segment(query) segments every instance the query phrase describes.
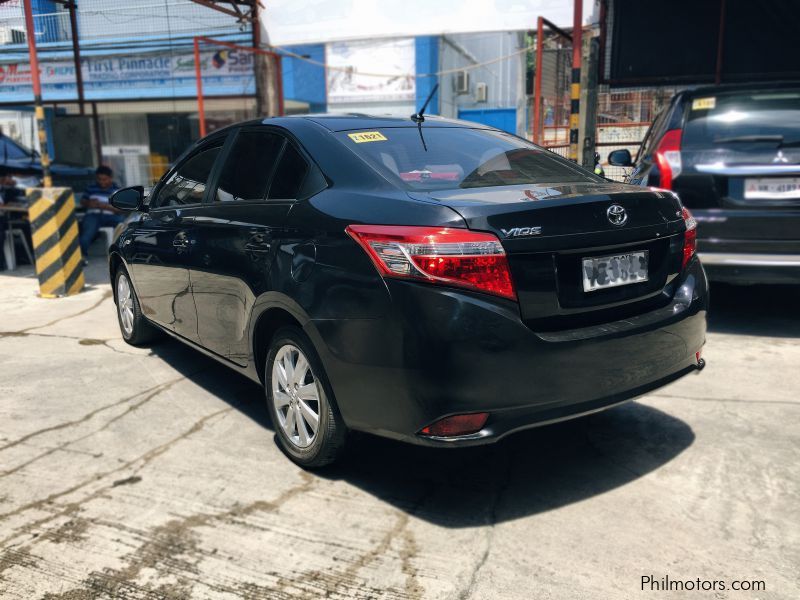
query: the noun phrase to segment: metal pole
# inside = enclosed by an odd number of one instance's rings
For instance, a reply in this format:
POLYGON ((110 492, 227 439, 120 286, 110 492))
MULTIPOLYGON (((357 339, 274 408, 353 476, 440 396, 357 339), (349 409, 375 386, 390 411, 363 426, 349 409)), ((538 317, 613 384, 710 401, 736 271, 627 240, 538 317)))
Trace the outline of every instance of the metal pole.
POLYGON ((193 39, 195 71, 198 110, 198 114, 200 137, 205 137, 207 133, 206 126, 204 103, 202 84, 201 64, 200 60, 199 37, 195 36, 193 39))
POLYGON ((101 135, 99 117, 97 109, 97 103, 93 101, 92 103, 92 127, 94 135, 94 143, 95 147, 97 164, 98 166, 102 164, 102 139, 101 135))
POLYGON ((80 114, 85 115, 84 98, 84 90, 81 63, 76 12, 76 5, 74 1, 68 4, 70 22, 72 39, 74 66, 75 64, 76 81, 80 114))
POLYGON ((275 57, 276 75, 276 82, 278 106, 278 116, 284 116, 285 110, 283 91, 282 64, 282 56, 278 55, 275 57))
POLYGON ((720 0, 720 17, 718 33, 717 57, 715 75, 715 84, 719 85, 721 83, 722 75, 723 56, 724 44, 725 10, 726 12, 726 0, 720 0))
POLYGON ((581 66, 582 44, 582 0, 574 0, 574 12, 572 38, 573 49, 571 83, 570 129, 570 138, 569 158, 577 163, 578 159, 579 139, 580 104, 580 82, 581 66))
POLYGON ((533 143, 541 144, 541 88, 543 55, 543 47, 544 25, 543 18, 540 16, 537 23, 536 60, 536 68, 534 84, 534 112, 533 135, 533 143))
POLYGON ((41 94, 41 84, 32 10, 32 0, 23 0, 26 30, 30 59, 30 65, 34 96, 35 115, 40 145, 41 162, 43 173, 43 181, 44 187, 52 187, 52 180, 50 166, 50 161, 44 111, 41 94))

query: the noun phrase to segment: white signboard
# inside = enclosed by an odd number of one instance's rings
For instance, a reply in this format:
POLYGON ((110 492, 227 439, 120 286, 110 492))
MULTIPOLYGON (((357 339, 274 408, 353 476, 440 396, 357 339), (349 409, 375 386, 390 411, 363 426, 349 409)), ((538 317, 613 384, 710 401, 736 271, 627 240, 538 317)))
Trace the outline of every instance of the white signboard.
POLYGON ((330 43, 326 45, 327 80, 328 102, 332 104, 347 102, 376 101, 407 101, 415 99, 415 43, 413 38, 373 40, 371 41, 343 42, 330 43), (399 74, 391 77, 376 77, 375 74, 399 74))
MULTIPOLYGON (((540 15, 560 26, 569 28, 573 21, 573 0, 269 0, 265 9, 259 11, 263 39, 276 46, 348 40, 474 32, 533 30, 540 15)), ((589 20, 594 9, 594 0, 583 0, 584 21, 589 20)))

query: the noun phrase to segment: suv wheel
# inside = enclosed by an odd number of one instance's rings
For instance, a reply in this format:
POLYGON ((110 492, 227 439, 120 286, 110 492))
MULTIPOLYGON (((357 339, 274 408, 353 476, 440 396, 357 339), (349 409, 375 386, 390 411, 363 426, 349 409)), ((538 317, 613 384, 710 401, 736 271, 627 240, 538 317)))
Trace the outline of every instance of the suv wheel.
POLYGON ((159 332, 153 325, 149 323, 143 315, 137 298, 128 274, 124 267, 120 267, 115 273, 115 283, 117 314, 121 333, 124 340, 131 345, 138 346, 146 343, 158 337, 159 332))
POLYGON ((265 387, 268 406, 280 445, 286 454, 300 466, 308 468, 320 467, 332 463, 339 455, 346 439, 346 428, 335 406, 330 386, 311 342, 301 330, 295 327, 287 327, 279 330, 272 339, 265 367, 265 387))

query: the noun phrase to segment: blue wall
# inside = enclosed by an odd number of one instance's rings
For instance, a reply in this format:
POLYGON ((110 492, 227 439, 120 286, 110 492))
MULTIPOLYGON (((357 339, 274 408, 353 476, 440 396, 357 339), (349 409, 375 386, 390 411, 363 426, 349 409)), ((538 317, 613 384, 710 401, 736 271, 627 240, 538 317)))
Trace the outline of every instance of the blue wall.
POLYGON ((458 113, 458 118, 483 124, 515 134, 516 132, 516 108, 499 108, 497 109, 460 109, 458 113))
MULTIPOLYGON (((324 112, 326 108, 326 92, 325 71, 323 67, 298 59, 285 56, 282 60, 282 66, 284 93, 286 99, 310 103, 310 112, 324 112)), ((325 46, 321 44, 311 45, 294 46, 289 49, 294 53, 322 63, 325 61, 325 46)))
POLYGON ((71 39, 69 32, 65 31, 62 25, 69 22, 60 16, 52 16, 57 12, 57 8, 53 0, 31 0, 31 5, 34 22, 34 30, 37 32, 35 37, 37 44, 49 42, 57 42, 71 39), (44 17, 40 17, 37 15, 51 15, 44 17))
MULTIPOLYGON (((416 74, 436 73, 439 69, 439 36, 417 36, 415 40, 416 74)), ((420 109, 438 80, 438 77, 424 77, 416 79, 416 108, 420 109)), ((425 112, 431 114, 440 114, 440 95, 438 89, 425 112)))
MULTIPOLYGON (((322 112, 326 110, 326 85, 324 68, 293 57, 284 57, 283 61, 284 95, 286 99, 309 103, 311 112, 322 112)), ((439 38, 435 36, 421 36, 415 38, 415 66, 417 74, 437 72, 439 65, 439 38)), ((325 44, 290 46, 291 52, 308 57, 321 63, 325 61, 325 44)), ((438 77, 424 77, 416 80, 416 108, 421 107, 437 81, 438 77)), ((427 109, 428 114, 436 114, 440 113, 439 94, 437 90, 427 109)))

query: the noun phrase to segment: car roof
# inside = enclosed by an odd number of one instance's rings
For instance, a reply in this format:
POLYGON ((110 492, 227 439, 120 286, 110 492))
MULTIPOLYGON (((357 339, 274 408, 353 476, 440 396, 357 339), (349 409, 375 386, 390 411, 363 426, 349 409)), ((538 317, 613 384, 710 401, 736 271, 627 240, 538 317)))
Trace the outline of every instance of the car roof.
POLYGON ((745 91, 772 90, 786 88, 800 88, 800 81, 777 81, 769 82, 765 81, 763 82, 741 83, 732 83, 691 87, 680 92, 679 95, 686 97, 704 96, 730 92, 745 91))
MULTIPOLYGON (((346 114, 315 114, 303 115, 298 117, 312 121, 334 132, 352 130, 400 127, 417 127, 418 123, 409 117, 382 115, 374 115, 354 113, 346 114)), ((487 126, 477 123, 446 118, 434 115, 425 115, 424 124, 425 128, 436 127, 455 127, 488 128, 487 126)))
MULTIPOLYGON (((276 116, 239 122, 224 127, 214 131, 207 136, 218 135, 240 127, 264 125, 273 125, 286 128, 291 131, 303 123, 311 122, 332 132, 356 130, 404 127, 418 127, 417 122, 408 117, 404 117, 385 115, 373 115, 357 113, 343 113, 339 114, 317 113, 280 116, 276 116)), ((495 130, 493 127, 476 122, 447 118, 436 115, 425 115, 423 126, 427 128, 463 128, 495 130)), ((202 138, 198 143, 207 138, 202 138)))

